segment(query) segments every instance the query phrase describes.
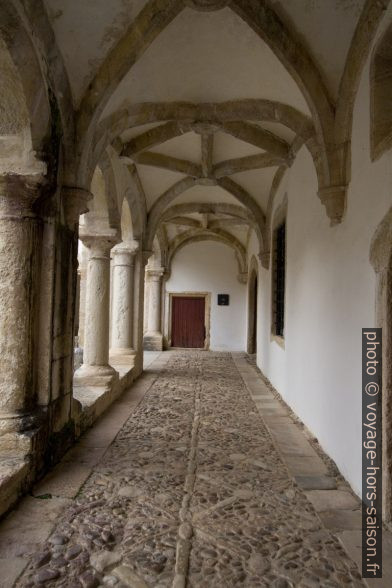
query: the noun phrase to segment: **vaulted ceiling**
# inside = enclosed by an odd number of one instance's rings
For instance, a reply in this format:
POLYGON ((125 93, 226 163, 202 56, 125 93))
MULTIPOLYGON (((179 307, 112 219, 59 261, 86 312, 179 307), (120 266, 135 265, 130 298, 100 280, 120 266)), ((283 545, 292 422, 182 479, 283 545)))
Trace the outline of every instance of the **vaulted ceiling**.
POLYGON ((82 0, 44 0, 68 72, 75 108, 95 113, 93 149, 100 154, 111 143, 122 163, 137 178, 140 198, 144 198, 149 217, 146 239, 149 247, 158 230, 164 235, 169 249, 181 238, 214 234, 246 248, 251 229, 262 235, 274 181, 291 165, 297 151, 306 141, 312 150, 313 137, 321 136, 314 151, 328 138, 328 117, 333 117, 348 52, 365 0, 252 0, 227 2, 222 0, 82 0))

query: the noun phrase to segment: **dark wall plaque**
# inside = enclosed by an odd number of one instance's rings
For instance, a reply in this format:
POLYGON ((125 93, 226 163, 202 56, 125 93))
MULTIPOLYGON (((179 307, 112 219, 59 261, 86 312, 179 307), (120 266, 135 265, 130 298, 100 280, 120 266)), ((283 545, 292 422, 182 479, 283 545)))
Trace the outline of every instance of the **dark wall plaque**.
POLYGON ((227 306, 229 305, 229 295, 227 294, 218 294, 218 305, 227 306))

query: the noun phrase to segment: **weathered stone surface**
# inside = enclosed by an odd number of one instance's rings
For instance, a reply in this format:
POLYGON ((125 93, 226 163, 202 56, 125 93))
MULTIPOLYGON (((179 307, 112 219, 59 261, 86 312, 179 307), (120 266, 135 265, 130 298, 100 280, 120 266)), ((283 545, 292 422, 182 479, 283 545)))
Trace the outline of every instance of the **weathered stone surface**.
POLYGON ((93 554, 90 559, 91 564, 98 572, 102 572, 108 567, 118 563, 121 559, 121 554, 104 550, 97 554, 93 554))
POLYGON ((322 511, 340 509, 359 509, 360 505, 360 501, 356 498, 350 492, 341 490, 310 490, 312 491, 305 491, 308 498, 312 503, 317 511, 322 512, 322 511))
POLYGON ((12 557, 8 558, 0 558, 1 581, 4 583, 4 586, 13 586, 15 582, 27 565, 27 561, 21 557, 12 557))
POLYGON ((128 566, 123 565, 115 569, 113 572, 125 585, 131 588, 148 588, 148 584, 145 583, 138 575, 134 573, 132 569, 128 566))
POLYGON ((336 489, 337 485, 335 479, 327 476, 300 476, 294 476, 299 487, 305 490, 331 490, 336 489))
POLYGON ((326 527, 332 530, 347 530, 362 529, 362 515, 361 510, 354 510, 336 509, 334 510, 326 510, 319 513, 321 519, 326 527))
POLYGON ((225 353, 181 352, 168 354, 169 361, 136 410, 132 412, 108 450, 93 467, 92 472, 82 489, 59 518, 51 536, 44 537, 29 553, 29 565, 15 585, 19 588, 27 588, 33 582, 49 585, 53 588, 113 586, 144 588, 151 586, 172 588, 210 586, 225 588, 232 586, 259 587, 317 586, 362 585, 357 568, 333 535, 323 527, 306 495, 291 479, 230 355, 225 353))
POLYGON ((60 575, 60 573, 56 570, 51 569, 49 568, 45 568, 38 572, 38 573, 35 577, 35 581, 39 584, 44 584, 50 581, 56 580, 60 575))

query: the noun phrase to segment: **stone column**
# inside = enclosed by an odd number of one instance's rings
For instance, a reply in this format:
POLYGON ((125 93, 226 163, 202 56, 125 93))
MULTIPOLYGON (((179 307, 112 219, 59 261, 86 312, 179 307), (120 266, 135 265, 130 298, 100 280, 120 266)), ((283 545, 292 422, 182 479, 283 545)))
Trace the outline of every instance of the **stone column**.
POLYGON ((104 234, 95 234, 89 233, 87 228, 78 235, 89 251, 87 269, 85 319, 85 335, 83 359, 83 364, 75 373, 74 382, 75 386, 89 386, 110 384, 113 379, 119 375, 109 364, 109 311, 110 289, 110 250, 117 243, 116 232, 110 229, 104 234))
POLYGON ((164 273, 164 268, 146 268, 146 278, 148 285, 149 295, 148 302, 147 331, 144 336, 144 349, 152 351, 161 351, 163 344, 163 336, 161 330, 161 291, 162 277, 164 273))
POLYGON ((0 436, 24 431, 33 428, 35 420, 32 414, 36 403, 34 384, 34 361, 35 301, 37 267, 37 258, 40 248, 40 239, 39 222, 32 208, 40 194, 39 179, 34 176, 7 175, 0 177, 0 436))
POLYGON ((113 296, 112 319, 112 336, 111 355, 132 355, 135 353, 133 347, 133 329, 134 307, 133 303, 134 293, 134 271, 135 255, 139 246, 138 241, 128 242, 124 242, 118 245, 112 250, 113 260, 113 296))

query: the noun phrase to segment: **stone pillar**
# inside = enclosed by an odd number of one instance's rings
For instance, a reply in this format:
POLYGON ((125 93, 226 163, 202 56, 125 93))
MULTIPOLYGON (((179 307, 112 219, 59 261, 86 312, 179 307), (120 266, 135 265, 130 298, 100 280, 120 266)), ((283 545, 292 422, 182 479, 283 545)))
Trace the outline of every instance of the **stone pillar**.
POLYGON ((112 250, 113 260, 113 296, 112 319, 112 336, 111 355, 132 355, 135 353, 133 347, 133 330, 134 308, 133 302, 134 294, 134 273, 135 255, 139 246, 138 241, 128 242, 124 242, 118 245, 112 250))
POLYGON ((33 206, 40 193, 38 177, 9 175, 0 177, 0 436, 24 431, 33 428, 35 421, 33 413, 36 403, 34 384, 34 363, 35 299, 37 267, 37 258, 40 248, 40 239, 39 222, 33 210, 33 206))
POLYGON ((80 232, 80 238, 89 251, 87 270, 85 318, 85 339, 84 343, 83 364, 75 373, 74 382, 75 386, 89 386, 110 384, 113 379, 119 375, 109 364, 109 312, 110 290, 110 251, 117 241, 115 230, 109 230, 104 234, 91 234, 87 229, 80 232))
POLYGON ((161 291, 162 277, 164 273, 164 268, 146 268, 146 278, 148 285, 148 306, 147 327, 147 331, 144 336, 144 349, 152 351, 161 351, 163 347, 163 336, 161 330, 161 291))

